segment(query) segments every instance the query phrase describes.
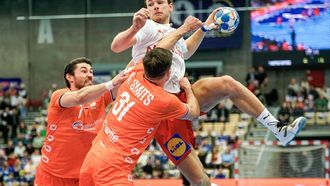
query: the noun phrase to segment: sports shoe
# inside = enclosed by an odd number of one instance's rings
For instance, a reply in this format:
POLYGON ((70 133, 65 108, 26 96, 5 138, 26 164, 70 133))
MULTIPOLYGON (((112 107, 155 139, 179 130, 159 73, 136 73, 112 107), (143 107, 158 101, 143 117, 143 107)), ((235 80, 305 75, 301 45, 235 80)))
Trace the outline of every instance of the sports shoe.
POLYGON ((305 125, 306 121, 307 121, 306 118, 302 117, 298 117, 293 123, 289 124, 278 122, 271 124, 271 123, 268 125, 276 125, 278 132, 273 134, 279 139, 283 146, 287 146, 300 131, 305 125))

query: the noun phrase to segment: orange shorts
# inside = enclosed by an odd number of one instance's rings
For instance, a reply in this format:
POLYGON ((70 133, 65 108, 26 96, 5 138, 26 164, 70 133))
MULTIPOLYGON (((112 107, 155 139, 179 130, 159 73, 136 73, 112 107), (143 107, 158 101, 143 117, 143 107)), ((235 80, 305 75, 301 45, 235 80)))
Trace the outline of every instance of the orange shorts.
MULTIPOLYGON (((155 138, 158 143, 171 161, 176 165, 180 164, 182 160, 184 160, 186 156, 190 154, 191 150, 195 144, 195 140, 191 121, 185 120, 174 119, 170 119, 161 122, 155 136, 155 138)), ((186 96, 184 92, 181 92, 177 95, 181 101, 186 102, 186 96)))
POLYGON ((51 175, 51 174, 45 171, 42 167, 43 166, 39 166, 37 169, 35 178, 34 182, 34 186, 60 186, 58 185, 65 186, 79 186, 79 179, 77 178, 63 178, 51 175))
POLYGON ((89 151, 85 159, 80 172, 79 185, 80 186, 133 186, 133 180, 132 175, 128 172, 123 171, 109 164, 95 155, 93 152, 89 151))

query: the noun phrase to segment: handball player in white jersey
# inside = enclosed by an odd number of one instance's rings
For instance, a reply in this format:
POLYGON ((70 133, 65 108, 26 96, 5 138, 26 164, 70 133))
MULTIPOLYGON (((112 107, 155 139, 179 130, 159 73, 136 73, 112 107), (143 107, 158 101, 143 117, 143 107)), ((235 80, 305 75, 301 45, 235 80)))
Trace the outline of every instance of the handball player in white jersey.
MULTIPOLYGON (((112 51, 118 53, 132 47, 132 61, 133 65, 140 62, 146 53, 157 45, 166 48, 166 45, 173 53, 173 60, 171 70, 171 76, 164 89, 177 95, 184 100, 184 95, 180 94, 178 80, 184 76, 185 70, 184 59, 187 59, 194 54, 202 41, 205 35, 201 28, 197 29, 190 37, 185 40, 181 37, 189 32, 189 24, 200 22, 200 27, 202 26, 202 22, 196 18, 190 16, 180 28, 176 29, 172 28, 170 22, 170 15, 173 10, 173 5, 171 0, 146 0, 146 8, 143 8, 134 14, 132 24, 129 28, 117 35, 114 39, 111 45, 112 51)), ((242 111, 254 117, 267 128, 272 131, 283 145, 287 145, 304 126, 306 119, 302 117, 298 118, 292 124, 286 124, 279 122, 251 92, 239 82, 227 75, 225 76, 200 79, 192 85, 194 93, 200 105, 200 110, 206 113, 220 102, 223 98, 229 98, 242 111)), ((209 181, 197 156, 193 151, 194 139, 190 122, 178 120, 168 120, 161 124, 155 137, 157 141, 167 155, 189 181, 193 185, 209 185, 209 181), (182 125, 173 124, 181 121, 182 125)), ((213 18, 218 9, 215 9, 203 24, 208 25, 214 22, 213 18)))

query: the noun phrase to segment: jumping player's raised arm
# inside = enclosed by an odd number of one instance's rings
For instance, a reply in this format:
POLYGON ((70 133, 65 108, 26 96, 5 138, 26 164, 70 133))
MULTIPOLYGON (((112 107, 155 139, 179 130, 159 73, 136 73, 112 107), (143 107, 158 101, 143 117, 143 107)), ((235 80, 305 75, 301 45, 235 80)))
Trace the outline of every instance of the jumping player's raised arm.
POLYGON ((178 40, 182 37, 187 33, 191 31, 195 30, 201 27, 202 26, 202 22, 198 19, 192 16, 188 16, 185 20, 183 25, 182 25, 177 29, 166 36, 158 43, 157 47, 168 49, 172 49, 178 40))
POLYGON ((80 90, 67 92, 62 95, 59 101, 61 106, 66 108, 81 105, 79 104, 84 104, 94 100, 103 94, 107 91, 109 91, 120 86, 124 80, 126 80, 128 76, 123 72, 121 72, 110 81, 103 83, 97 85, 87 86, 81 89, 80 90))
MULTIPOLYGON (((186 43, 188 51, 185 56, 186 59, 190 58, 196 51, 197 49, 200 45, 205 35, 205 32, 202 31, 202 29, 197 29, 187 40, 186 38, 186 43)), ((221 8, 217 8, 212 12, 204 23, 205 25, 209 25, 214 22, 214 16, 218 10, 221 8)))
POLYGON ((133 46, 136 42, 135 34, 144 26, 149 16, 149 13, 147 9, 145 8, 141 8, 139 11, 134 14, 133 18, 133 22, 131 26, 126 30, 116 35, 112 42, 111 46, 111 50, 116 53, 119 53, 133 46))

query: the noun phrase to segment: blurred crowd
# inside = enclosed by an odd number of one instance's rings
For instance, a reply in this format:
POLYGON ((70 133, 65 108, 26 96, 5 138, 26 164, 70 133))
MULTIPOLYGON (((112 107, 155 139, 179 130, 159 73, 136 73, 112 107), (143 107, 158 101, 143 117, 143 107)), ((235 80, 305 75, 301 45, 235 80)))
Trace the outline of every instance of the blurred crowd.
POLYGON ((35 169, 40 160, 40 148, 42 147, 45 136, 45 128, 46 124, 45 122, 41 123, 36 120, 32 125, 25 125, 24 119, 27 115, 27 92, 23 83, 19 84, 13 83, 5 87, 1 85, 0 90, 0 136, 1 134, 0 143, 0 183, 5 183, 5 185, 32 185, 35 173, 35 169))
POLYGON ((302 116, 305 115, 308 119, 307 113, 322 113, 318 116, 320 117, 324 116, 325 118, 330 109, 329 98, 330 93, 328 87, 315 87, 309 84, 307 80, 301 80, 300 82, 295 79, 297 78, 292 78, 287 88, 287 92, 285 100, 283 101, 278 114, 279 119, 284 122, 289 122, 294 117, 302 116))

